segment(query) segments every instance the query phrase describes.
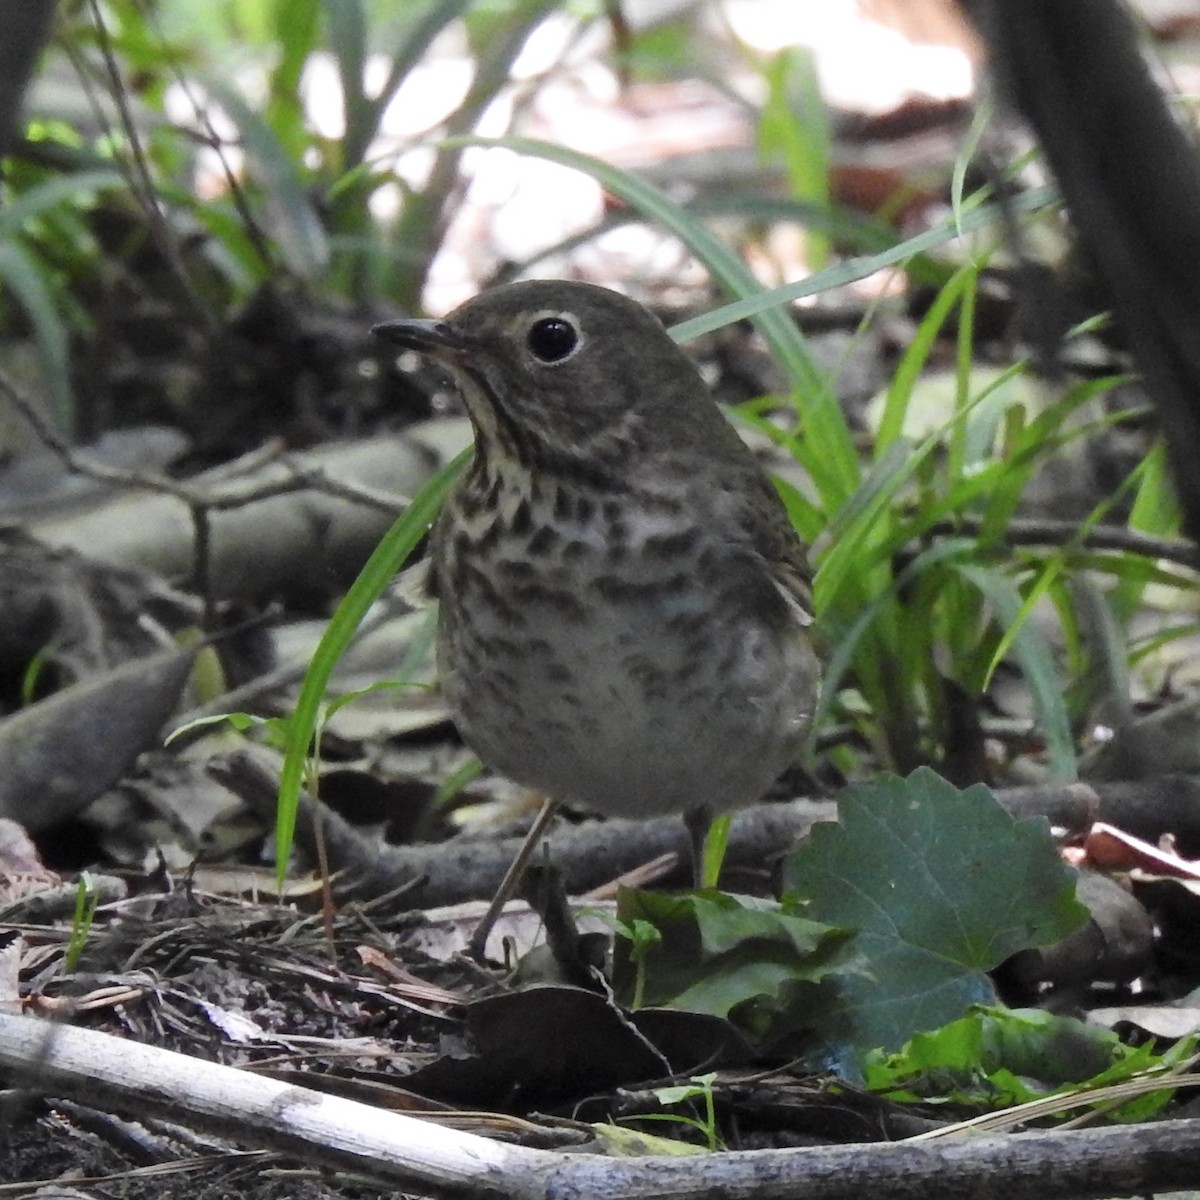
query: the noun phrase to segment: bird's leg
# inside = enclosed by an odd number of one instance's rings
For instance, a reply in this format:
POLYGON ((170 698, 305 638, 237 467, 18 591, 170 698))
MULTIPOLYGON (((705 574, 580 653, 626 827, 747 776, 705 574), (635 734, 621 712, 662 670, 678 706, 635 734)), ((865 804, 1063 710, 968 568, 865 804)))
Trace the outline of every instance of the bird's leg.
POLYGON ((695 888, 702 888, 709 885, 716 886, 716 880, 709 881, 705 880, 705 852, 708 833, 714 817, 714 811, 710 805, 699 805, 686 810, 682 817, 690 839, 693 880, 695 888))
POLYGON ((560 806, 557 802, 547 798, 544 802, 513 861, 506 872, 486 912, 473 932, 468 944, 467 953, 478 962, 484 961, 487 940, 506 902, 514 896, 530 858, 560 806))

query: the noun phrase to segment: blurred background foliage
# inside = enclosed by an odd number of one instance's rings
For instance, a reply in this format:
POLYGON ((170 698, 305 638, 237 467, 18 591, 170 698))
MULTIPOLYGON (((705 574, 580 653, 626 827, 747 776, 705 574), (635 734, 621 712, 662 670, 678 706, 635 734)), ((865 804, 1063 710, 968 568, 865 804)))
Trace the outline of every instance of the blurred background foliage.
MULTIPOLYGON (((676 248, 652 271, 657 242, 629 243, 613 260, 644 300, 682 278, 714 309, 707 331, 748 318, 772 353, 776 372, 734 415, 794 459, 780 484, 798 529, 815 547, 819 625, 831 664, 819 731, 836 774, 933 762, 961 781, 993 774, 1019 757, 1068 778, 1099 704, 1129 708, 1126 640, 1150 583, 1191 588, 1190 575, 1131 550, 1096 549, 1089 531, 1113 523, 1161 538, 1179 530, 1161 466, 1113 356, 1073 378, 1046 376, 1010 325, 991 332, 980 316, 991 283, 1012 266, 1005 243, 1016 223, 1029 238, 1062 239, 1054 194, 1021 186, 1004 234, 995 186, 1016 180, 973 164, 969 109, 950 122, 966 149, 929 177, 914 167, 869 203, 849 203, 832 170, 838 136, 806 50, 755 51, 722 21, 720 3, 651 4, 633 28, 614 0, 287 0, 193 4, 172 0, 62 0, 52 24, 9 39, 33 80, 23 121, 0 111, 9 138, 0 211, 0 331, 6 368, 32 380, 62 434, 86 441, 113 427, 150 420, 183 429, 199 466, 282 435, 295 445, 365 431, 394 416, 381 380, 394 381, 364 333, 376 317, 434 307, 430 278, 471 195, 472 156, 484 145, 521 162, 556 162, 597 182, 594 201, 548 201, 544 242, 517 262, 494 250, 475 259, 473 288, 531 269, 588 273, 572 255, 626 225, 648 226, 676 248), (731 100, 751 131, 740 168, 697 184, 680 157, 657 171, 653 146, 635 170, 554 139, 554 113, 593 62, 620 88, 698 82, 731 100), (1052 544, 1026 544, 1013 532, 1034 488, 1116 429, 1139 428, 1133 451, 1104 452, 1106 486, 1071 500, 1074 529, 1052 544), (834 360, 822 355, 783 303, 801 296, 845 297, 847 286, 885 270, 897 287, 855 310, 834 360), (876 357, 890 376, 873 407, 849 407, 842 384, 858 360, 876 357), (909 319, 903 344, 881 356, 872 331, 897 307, 909 319), (1022 725, 994 698, 995 681, 1014 671, 1023 683, 1022 725), (799 236, 806 270, 799 280, 776 262, 780 231, 799 236), (589 214, 565 224, 554 203, 589 214)), ((1192 633, 1187 620, 1146 632, 1139 655, 1192 633)), ((1062 325, 1069 344, 1088 337, 1093 306, 1062 325)), ((457 234, 459 247, 487 240, 470 218, 457 234)), ((699 129, 691 149, 715 161, 699 129)), ((406 420, 428 412, 409 394, 406 420)), ((5 20, 23 0, 0 0, 5 20)))

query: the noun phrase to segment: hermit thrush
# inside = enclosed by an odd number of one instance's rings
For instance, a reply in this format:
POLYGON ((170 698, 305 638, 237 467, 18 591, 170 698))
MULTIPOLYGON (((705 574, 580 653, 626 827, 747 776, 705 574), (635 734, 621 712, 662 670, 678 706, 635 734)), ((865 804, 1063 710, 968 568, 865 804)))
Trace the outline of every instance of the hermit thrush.
POLYGON ((693 837, 694 867, 713 811, 755 801, 798 755, 815 702, 820 670, 809 640, 810 598, 806 557, 772 484, 714 402, 696 368, 647 309, 616 292, 577 282, 533 280, 486 291, 439 321, 400 320, 375 327, 381 338, 429 356, 446 368, 466 403, 476 437, 475 456, 432 529, 430 588, 439 603, 438 658, 443 689, 463 737, 484 762, 504 775, 581 810, 630 818, 683 812, 693 837))

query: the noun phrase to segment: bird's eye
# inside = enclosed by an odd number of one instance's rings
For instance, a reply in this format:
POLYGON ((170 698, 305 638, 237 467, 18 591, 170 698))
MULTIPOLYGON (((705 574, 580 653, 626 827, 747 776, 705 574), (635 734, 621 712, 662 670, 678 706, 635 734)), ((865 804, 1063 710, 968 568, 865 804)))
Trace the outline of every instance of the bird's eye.
POLYGON ((537 320, 530 328, 526 339, 529 350, 539 361, 549 364, 560 362, 569 357, 576 348, 579 341, 578 331, 571 322, 561 317, 547 317, 537 320))

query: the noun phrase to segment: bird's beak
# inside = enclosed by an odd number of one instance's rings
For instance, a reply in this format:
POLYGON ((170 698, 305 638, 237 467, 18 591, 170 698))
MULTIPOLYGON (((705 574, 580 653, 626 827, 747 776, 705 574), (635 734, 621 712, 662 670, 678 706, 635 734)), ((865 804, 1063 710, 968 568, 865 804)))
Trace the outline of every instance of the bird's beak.
POLYGON ((376 336, 404 348, 428 354, 436 358, 451 358, 470 348, 471 342, 450 324, 440 321, 416 319, 403 319, 384 323, 374 326, 371 331, 376 336))

